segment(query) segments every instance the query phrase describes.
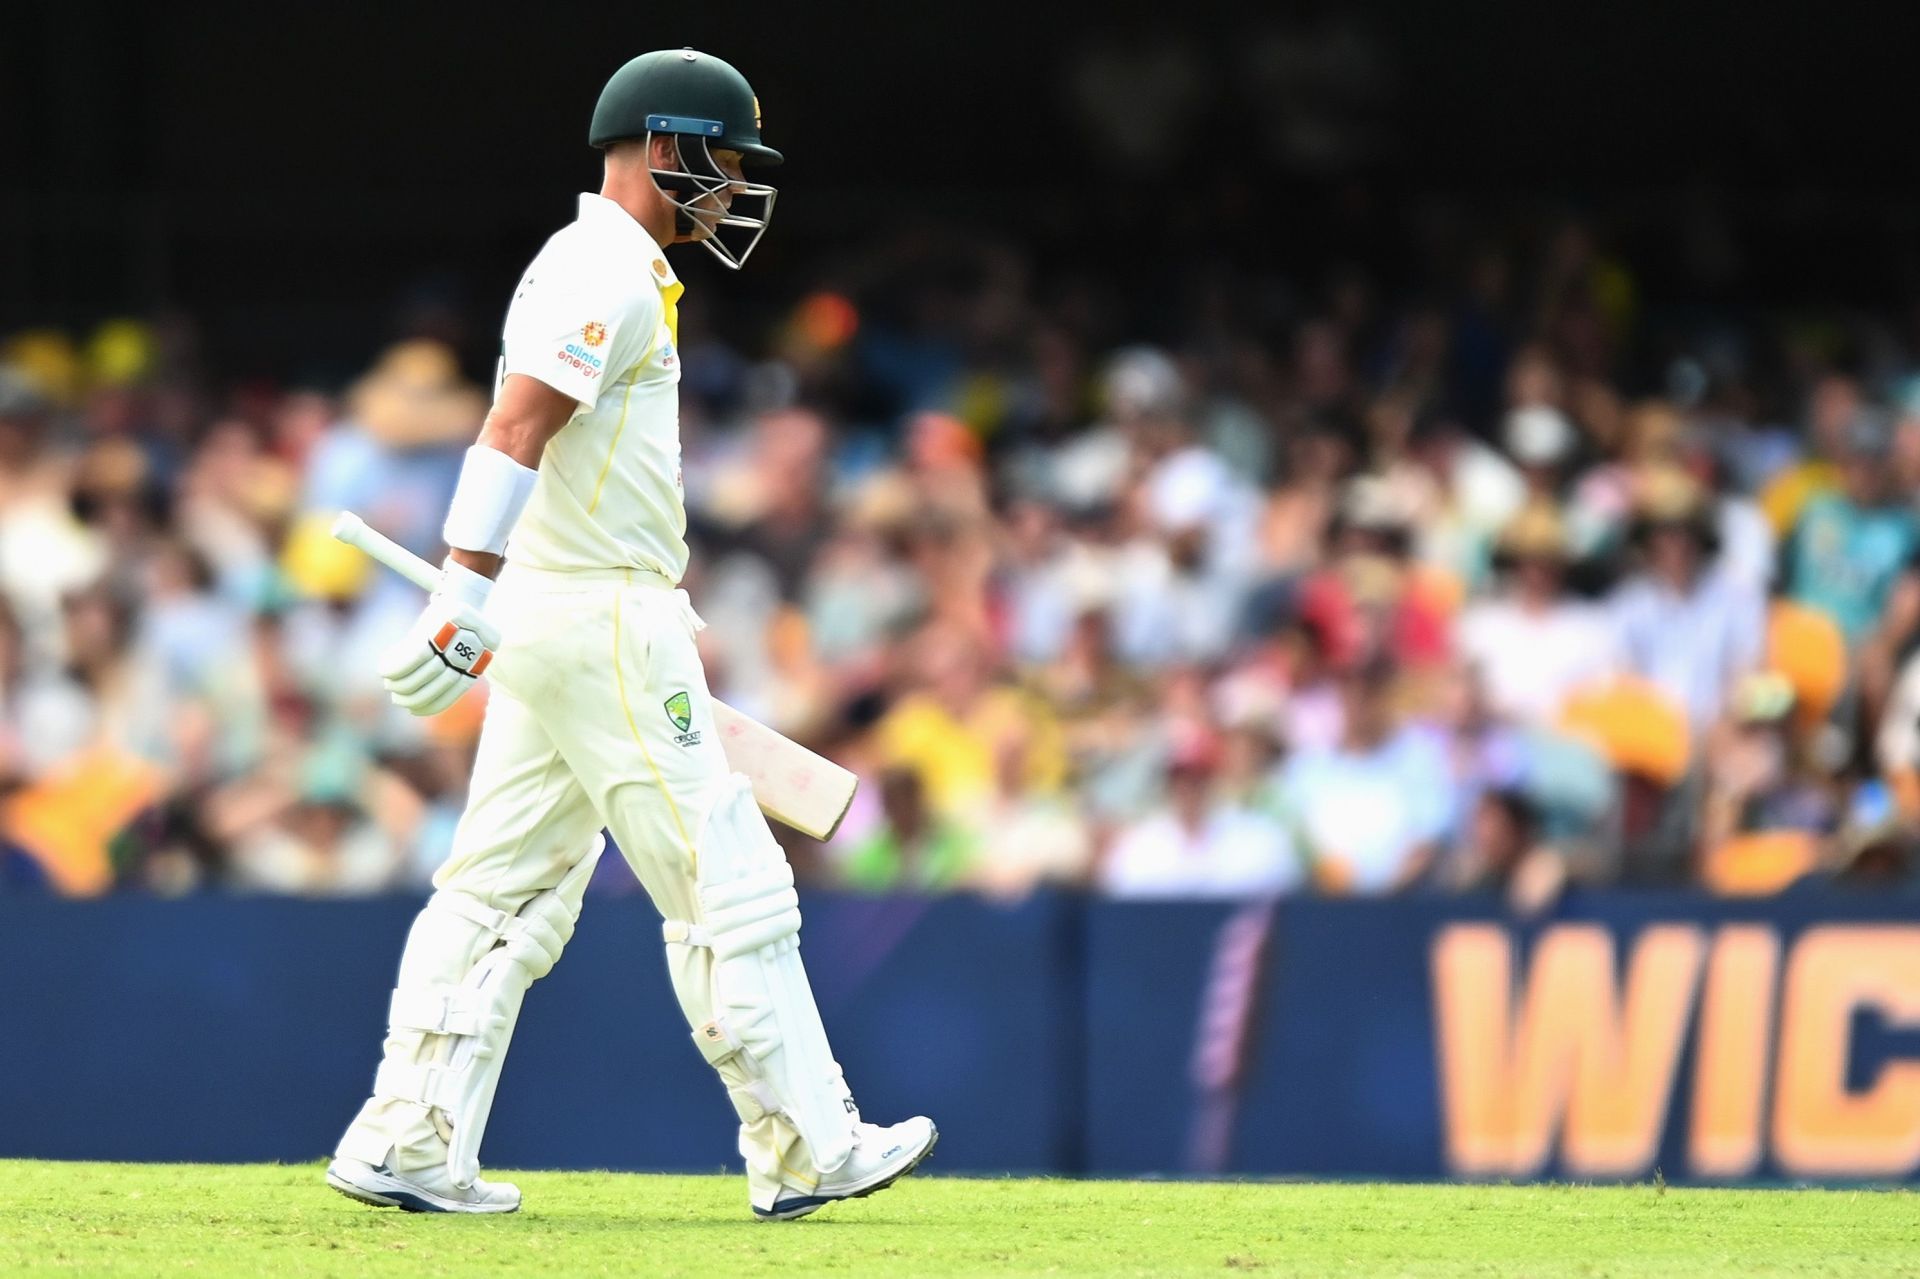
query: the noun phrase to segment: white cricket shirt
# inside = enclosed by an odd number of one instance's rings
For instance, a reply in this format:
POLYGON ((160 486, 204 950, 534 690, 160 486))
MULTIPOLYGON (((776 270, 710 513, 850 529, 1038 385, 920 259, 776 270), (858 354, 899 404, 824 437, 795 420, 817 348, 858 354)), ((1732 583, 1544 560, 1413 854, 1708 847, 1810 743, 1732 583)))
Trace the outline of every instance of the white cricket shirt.
POLYGON ((687 565, 678 410, 677 300, 683 290, 660 248, 645 229, 617 204, 596 194, 581 194, 577 220, 552 236, 524 273, 507 313, 495 391, 510 373, 530 376, 579 401, 579 408, 545 448, 531 497, 509 540, 506 557, 515 563, 546 570, 640 568, 678 582, 687 565))

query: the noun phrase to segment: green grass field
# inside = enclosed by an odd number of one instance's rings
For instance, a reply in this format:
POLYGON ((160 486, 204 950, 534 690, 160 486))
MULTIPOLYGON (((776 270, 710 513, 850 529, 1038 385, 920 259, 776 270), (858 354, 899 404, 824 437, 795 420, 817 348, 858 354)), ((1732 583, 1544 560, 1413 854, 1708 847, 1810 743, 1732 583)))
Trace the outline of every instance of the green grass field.
POLYGON ((38 1275, 356 1276, 449 1274, 722 1276, 1035 1274, 1164 1276, 1239 1273, 1366 1276, 1920 1275, 1920 1194, 1870 1191, 1691 1191, 1655 1188, 1155 1183, 913 1178, 877 1197, 831 1207, 800 1223, 762 1224, 747 1218, 743 1178, 546 1173, 508 1174, 526 1192, 527 1206, 515 1216, 480 1218, 415 1216, 360 1207, 324 1187, 319 1166, 176 1166, 0 1161, 0 1273, 38 1275))

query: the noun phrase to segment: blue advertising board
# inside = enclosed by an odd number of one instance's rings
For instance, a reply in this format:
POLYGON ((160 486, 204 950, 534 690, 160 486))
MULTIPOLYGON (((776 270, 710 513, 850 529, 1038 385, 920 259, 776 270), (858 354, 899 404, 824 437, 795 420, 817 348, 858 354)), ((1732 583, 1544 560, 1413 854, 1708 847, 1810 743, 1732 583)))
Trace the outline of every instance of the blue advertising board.
MULTIPOLYGON (((1664 1176, 1671 1181, 1909 1180, 1920 1174, 1920 902, 1814 892, 1746 902, 1674 894, 1575 894, 1547 919, 1514 921, 1491 899, 1415 898, 1234 904, 1102 903, 1045 894, 1014 906, 964 899, 808 897, 805 953, 832 1039, 865 1111, 880 1120, 927 1112, 942 1124, 941 1169, 972 1172, 1618 1179, 1664 1176)), ((207 896, 179 901, 0 899, 0 1156, 157 1160, 307 1160, 326 1154, 372 1078, 389 984, 415 901, 322 902, 207 896)), ((593 899, 563 962, 530 993, 488 1133, 493 1165, 713 1170, 736 1165, 729 1106, 688 1037, 665 976, 656 918, 642 899, 593 899)))

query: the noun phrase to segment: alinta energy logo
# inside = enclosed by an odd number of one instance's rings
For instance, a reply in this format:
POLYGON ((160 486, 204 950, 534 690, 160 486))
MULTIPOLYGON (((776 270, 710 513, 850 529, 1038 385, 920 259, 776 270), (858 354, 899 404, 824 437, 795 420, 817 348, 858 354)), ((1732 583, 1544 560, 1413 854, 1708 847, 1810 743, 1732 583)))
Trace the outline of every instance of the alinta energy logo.
POLYGON ((602 322, 588 322, 582 326, 580 341, 568 343, 564 348, 556 353, 557 358, 590 379, 599 377, 604 370, 604 360, 591 349, 601 347, 607 342, 608 329, 602 322))

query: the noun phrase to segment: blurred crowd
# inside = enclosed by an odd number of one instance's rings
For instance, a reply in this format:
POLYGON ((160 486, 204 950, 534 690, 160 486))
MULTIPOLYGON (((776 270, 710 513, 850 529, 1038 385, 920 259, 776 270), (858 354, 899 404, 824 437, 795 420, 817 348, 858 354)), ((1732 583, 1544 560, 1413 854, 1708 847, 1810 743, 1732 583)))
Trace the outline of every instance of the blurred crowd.
MULTIPOLYGON (((856 769, 866 783, 834 842, 789 841, 803 877, 858 890, 1023 894, 1044 883, 1133 898, 1488 890, 1535 910, 1577 884, 1696 885, 1735 895, 1832 882, 1888 893, 1914 885, 1920 775, 1920 331, 1865 315, 1803 322, 1743 310, 1665 315, 1594 227, 1565 220, 1463 247, 1421 290, 1394 292, 1356 268, 1304 286, 1223 272, 1171 295, 1156 280, 1054 272, 1003 245, 911 236, 817 282, 766 332, 738 332, 690 291, 682 391, 693 593, 715 694, 856 769)), ((169 317, 13 334, 0 352, 0 891, 239 890, 336 895, 419 888, 450 846, 485 696, 421 722, 385 705, 373 657, 417 612, 417 592, 326 536, 332 514, 347 508, 429 557, 460 462, 488 404, 445 333, 407 337, 346 386, 221 382, 202 373, 193 324, 169 317)), ((599 889, 633 892, 630 875, 606 858, 599 889)))

